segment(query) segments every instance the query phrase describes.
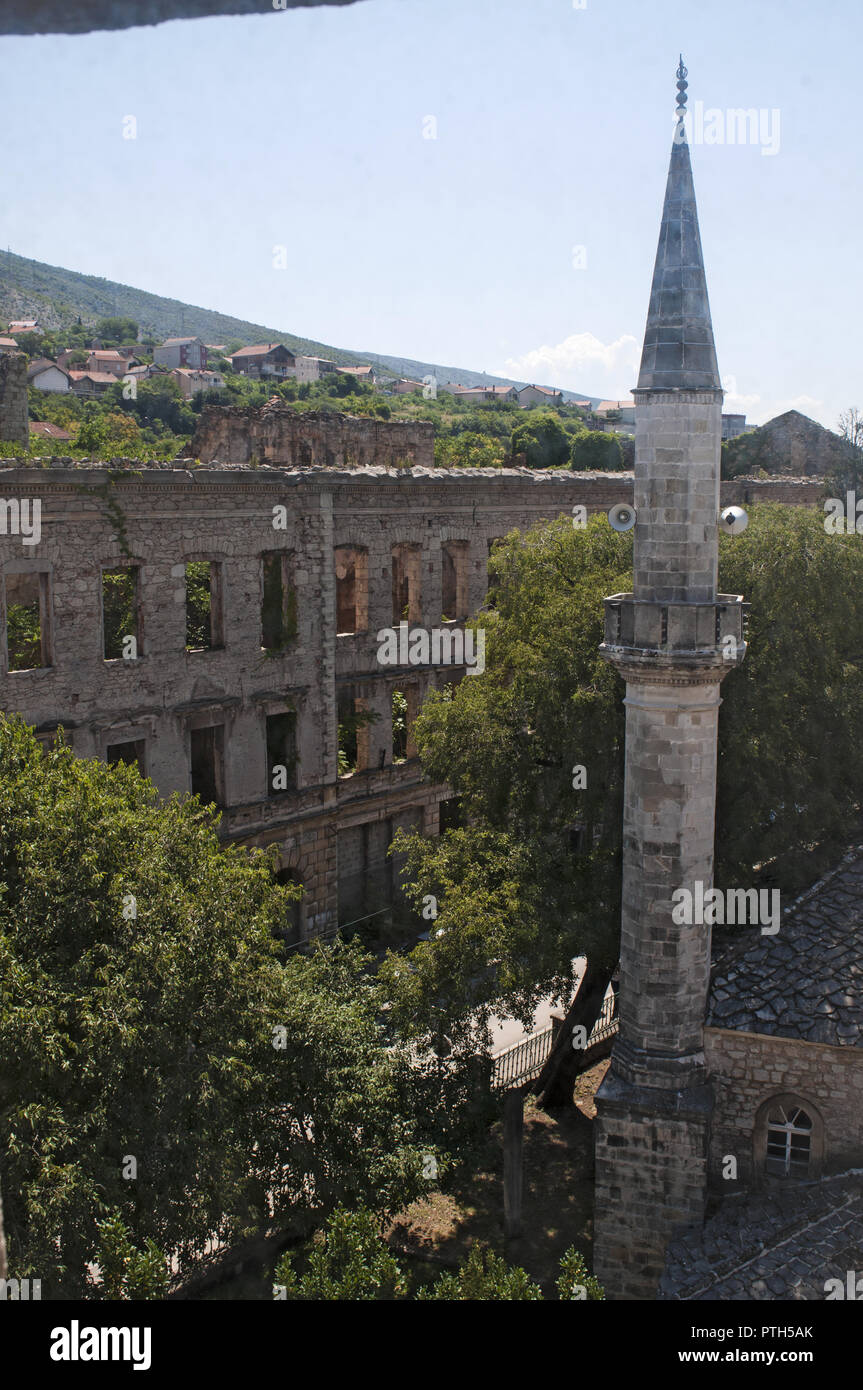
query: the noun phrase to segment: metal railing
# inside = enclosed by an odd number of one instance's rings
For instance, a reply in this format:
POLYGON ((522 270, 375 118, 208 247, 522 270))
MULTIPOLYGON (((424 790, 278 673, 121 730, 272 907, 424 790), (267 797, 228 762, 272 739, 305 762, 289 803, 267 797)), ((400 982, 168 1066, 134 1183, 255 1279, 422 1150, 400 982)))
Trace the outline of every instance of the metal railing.
MULTIPOLYGON (((523 1039, 500 1052, 491 1058, 493 1067, 491 1084, 494 1089, 510 1089, 537 1078, 551 1052, 557 1031, 555 1024, 550 1026, 523 1039)), ((589 1036, 581 1058, 581 1070, 586 1069, 590 1058, 598 1046, 618 1032, 617 1002, 618 996, 610 984, 599 1014, 589 1036)))

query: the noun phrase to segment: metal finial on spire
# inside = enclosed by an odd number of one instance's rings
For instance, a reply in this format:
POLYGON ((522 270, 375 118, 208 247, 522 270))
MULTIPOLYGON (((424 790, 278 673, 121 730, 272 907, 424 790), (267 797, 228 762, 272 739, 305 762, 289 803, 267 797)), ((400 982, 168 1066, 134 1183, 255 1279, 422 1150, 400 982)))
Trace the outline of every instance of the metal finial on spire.
POLYGON ((677 98, 677 110, 678 120, 682 120, 685 114, 686 102, 686 92, 688 85, 686 78, 688 74, 688 70, 685 66, 681 54, 678 68, 676 72, 678 93, 677 98))

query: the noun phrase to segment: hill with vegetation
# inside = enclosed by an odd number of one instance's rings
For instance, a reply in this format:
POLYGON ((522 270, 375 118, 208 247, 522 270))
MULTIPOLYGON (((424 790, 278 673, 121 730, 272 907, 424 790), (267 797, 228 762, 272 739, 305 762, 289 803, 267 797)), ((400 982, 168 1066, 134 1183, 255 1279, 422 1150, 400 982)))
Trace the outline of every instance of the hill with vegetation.
MULTIPOLYGON (((348 350, 145 291, 96 276, 88 275, 5 252, 0 255, 0 319, 6 321, 36 317, 42 329, 63 331, 78 323, 93 325, 101 318, 125 315, 140 324, 142 339, 194 335, 207 343, 248 345, 261 342, 280 342, 297 353, 327 357, 342 365, 370 363, 394 375, 418 378, 432 373, 440 383, 525 385, 521 382, 466 369, 393 356, 348 350)), ((576 392, 564 391, 565 399, 588 399, 576 392)), ((591 397, 591 404, 598 404, 600 397, 591 397)))

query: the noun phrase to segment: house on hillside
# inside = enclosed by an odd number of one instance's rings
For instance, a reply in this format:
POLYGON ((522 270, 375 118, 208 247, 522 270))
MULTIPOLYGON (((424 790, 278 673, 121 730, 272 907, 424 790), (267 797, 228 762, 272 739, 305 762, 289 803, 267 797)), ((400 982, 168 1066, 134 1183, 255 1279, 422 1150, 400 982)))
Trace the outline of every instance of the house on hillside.
POLYGON ((393 393, 400 394, 408 394, 423 389, 423 382, 402 378, 395 381, 391 384, 390 389, 393 393))
POLYGON ((220 373, 212 370, 197 371, 189 368, 176 368, 169 374, 178 383, 181 394, 187 401, 196 394, 220 390, 224 388, 224 379, 220 373))
POLYGON ((129 360, 122 352, 112 349, 94 349, 89 352, 84 370, 88 372, 109 373, 118 378, 125 374, 129 360))
POLYGON ((27 384, 41 391, 56 392, 67 392, 72 388, 69 373, 49 358, 38 358, 31 361, 27 371, 27 384))
POLYGON ((297 355, 280 343, 270 343, 244 347, 231 355, 231 362, 235 372, 253 378, 269 377, 284 378, 297 376, 297 355))
POLYGON ((497 401, 504 401, 518 403, 518 393, 515 387, 503 385, 481 385, 467 387, 457 386, 451 387, 453 396, 458 400, 474 404, 487 403, 497 401))
POLYGON ((181 367, 203 370, 207 369, 207 348, 199 337, 179 337, 166 339, 162 344, 154 349, 153 356, 154 363, 163 365, 170 369, 181 367))
POLYGON ((70 370, 69 375, 72 384, 71 389, 75 394, 84 397, 94 397, 102 394, 117 383, 118 379, 112 372, 70 370))
POLYGON ((561 391, 531 384, 518 389, 516 393, 519 405, 523 408, 535 405, 545 405, 557 406, 562 404, 563 396, 561 391))
POLYGON ((0 353, 10 352, 14 352, 18 351, 18 346, 17 342, 14 338, 5 336, 0 336, 0 353))
POLYGON ((635 436, 635 405, 634 400, 630 397, 622 400, 602 400, 594 411, 598 423, 597 427, 602 430, 635 436))
POLYGON ((326 374, 338 371, 337 364, 331 360, 315 356, 304 356, 297 356, 296 363, 296 377, 298 382, 310 382, 318 380, 326 374))
POLYGON ((43 331, 35 319, 28 319, 9 322, 9 330, 10 336, 19 333, 32 333, 41 335, 43 331))
POLYGON ((370 365, 362 365, 358 366, 338 366, 337 371, 355 376, 360 383, 371 385, 376 385, 377 378, 374 367, 370 365))

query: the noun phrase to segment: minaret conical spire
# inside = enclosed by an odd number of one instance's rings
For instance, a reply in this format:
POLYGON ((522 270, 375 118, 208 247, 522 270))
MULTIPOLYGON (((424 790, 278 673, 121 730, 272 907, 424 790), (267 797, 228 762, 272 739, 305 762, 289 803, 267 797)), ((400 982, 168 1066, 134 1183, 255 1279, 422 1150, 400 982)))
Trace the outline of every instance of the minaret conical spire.
POLYGON ((694 185, 685 126, 686 70, 681 57, 677 73, 677 114, 638 383, 638 390, 721 389, 719 377, 699 231, 694 185))

